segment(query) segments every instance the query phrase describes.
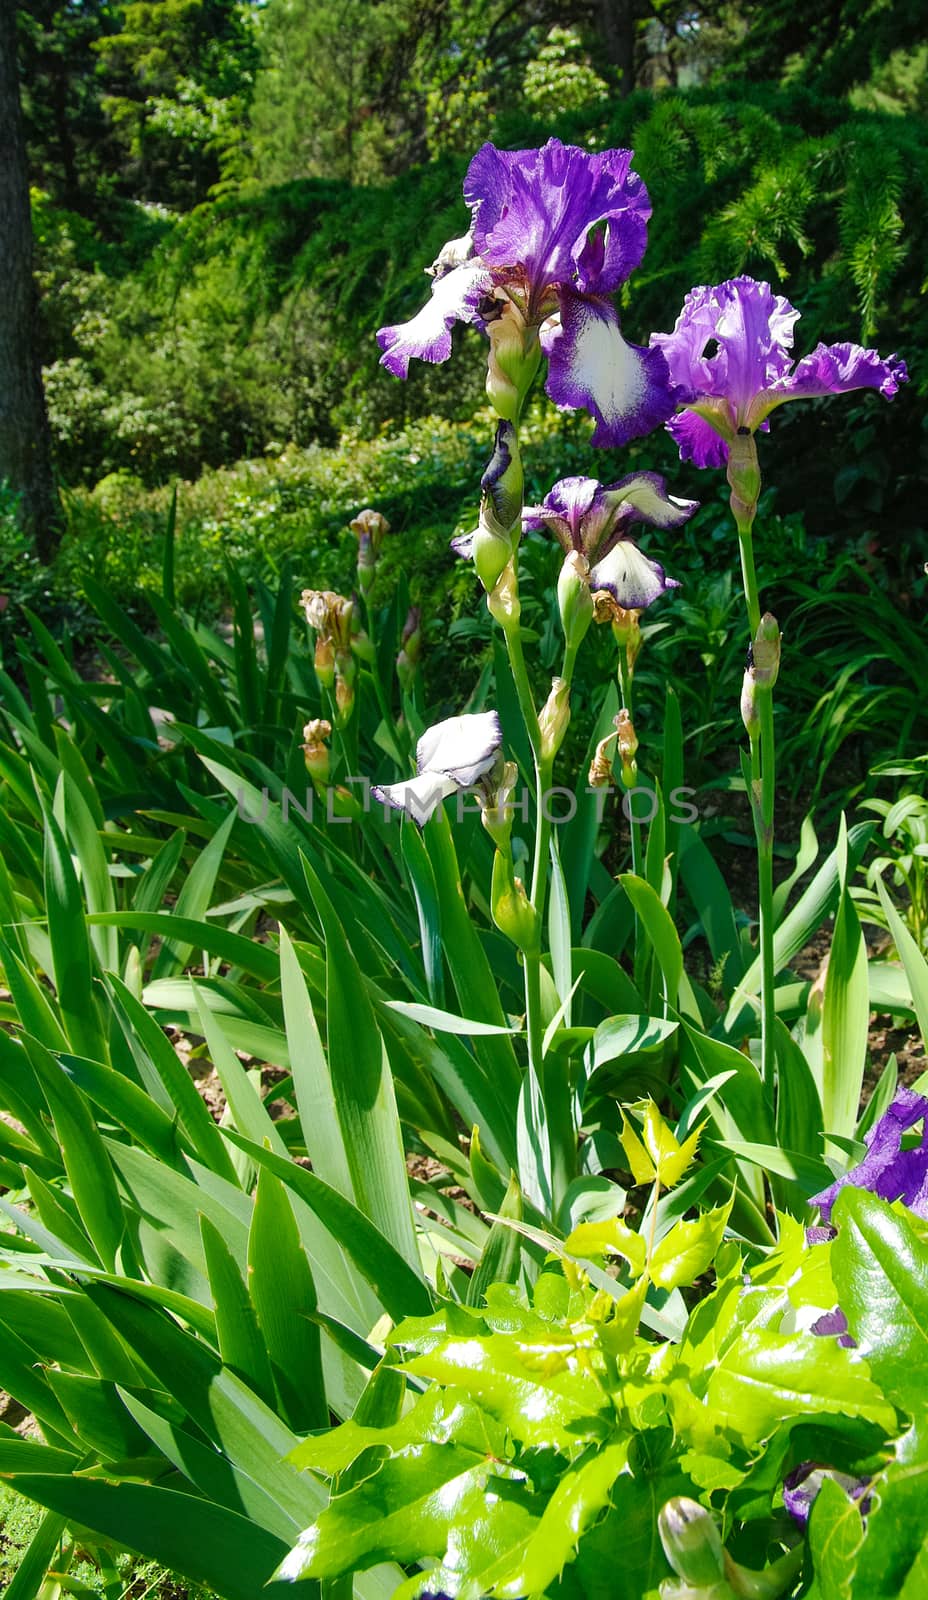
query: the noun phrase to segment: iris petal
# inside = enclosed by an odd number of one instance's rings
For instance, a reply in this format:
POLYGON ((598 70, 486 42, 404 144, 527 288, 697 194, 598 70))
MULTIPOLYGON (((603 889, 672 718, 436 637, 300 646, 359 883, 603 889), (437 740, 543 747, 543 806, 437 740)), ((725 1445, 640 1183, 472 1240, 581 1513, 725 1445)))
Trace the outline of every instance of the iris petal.
POLYGON ((667 577, 663 567, 643 554, 631 539, 623 539, 598 563, 591 569, 589 582, 592 590, 607 590, 624 609, 645 609, 665 591, 680 586, 677 580, 667 577))
POLYGON ((549 365, 546 392, 563 409, 588 409, 597 421, 592 438, 593 446, 618 446, 647 433, 672 416, 676 403, 662 351, 628 344, 622 336, 617 314, 611 302, 597 297, 585 298, 562 292, 560 325, 549 340, 549 365))
POLYGON ((415 357, 431 363, 441 363, 451 356, 451 330, 455 322, 474 322, 477 318, 477 308, 481 299, 491 288, 490 277, 481 261, 470 261, 434 278, 431 298, 411 320, 403 324, 388 326, 379 330, 377 340, 383 352, 381 362, 395 377, 406 378, 410 359, 415 357))

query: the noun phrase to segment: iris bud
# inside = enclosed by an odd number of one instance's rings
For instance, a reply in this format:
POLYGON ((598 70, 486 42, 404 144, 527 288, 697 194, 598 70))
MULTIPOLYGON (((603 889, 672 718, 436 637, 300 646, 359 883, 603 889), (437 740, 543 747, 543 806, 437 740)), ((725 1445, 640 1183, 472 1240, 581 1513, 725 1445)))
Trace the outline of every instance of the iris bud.
POLYGON ((510 539, 491 530, 482 517, 474 538, 473 552, 475 567, 479 578, 488 595, 492 593, 512 558, 512 545, 510 539))
POLYGON ((337 718, 337 724, 341 729, 348 723, 355 698, 353 683, 341 676, 337 676, 335 686, 335 698, 337 718))
POLYGON ((589 584, 589 561, 578 551, 571 551, 565 558, 558 580, 557 593, 561 621, 567 648, 573 652, 579 647, 593 620, 594 606, 589 584))
POLYGON ((621 774, 623 785, 630 790, 636 785, 638 775, 636 757, 638 742, 633 722, 627 709, 621 708, 616 719, 617 746, 622 768, 621 774))
POLYGON ((333 687, 335 679, 335 658, 334 647, 331 639, 321 635, 317 639, 315 648, 314 665, 317 680, 321 688, 329 689, 333 687))
POLYGON ((530 902, 521 879, 515 876, 511 855, 497 848, 494 858, 491 886, 491 912, 495 925, 522 950, 533 950, 537 947, 539 935, 539 921, 537 912, 530 902))
POLYGON ((421 651, 422 641, 420 608, 413 605, 408 612, 401 639, 401 648, 396 659, 396 672, 402 688, 407 693, 411 692, 417 674, 421 651))
POLYGON ((752 649, 754 675, 759 688, 772 689, 776 682, 779 669, 781 649, 781 636, 776 619, 768 612, 763 615, 756 633, 752 649))
POLYGON ((667 1560, 679 1577, 694 1586, 710 1586, 725 1579, 725 1566, 723 1546, 714 1518, 705 1508, 687 1497, 679 1496, 667 1501, 659 1513, 658 1530, 667 1560))
POLYGON ((566 679, 555 677, 547 700, 539 715, 539 727, 541 735, 541 758, 546 763, 552 761, 560 748, 570 720, 570 686, 566 679))
POLYGON ((325 741, 332 735, 332 725, 327 719, 314 719, 306 724, 303 731, 303 743, 304 758, 307 770, 316 785, 323 786, 327 783, 329 775, 330 755, 325 741))
POLYGON ((770 693, 775 685, 779 670, 781 647, 781 637, 776 619, 769 613, 765 613, 761 620, 749 651, 749 661, 743 677, 741 700, 741 716, 750 740, 756 739, 760 732, 760 715, 758 701, 760 693, 770 693))
POLYGON ((509 800, 518 779, 518 770, 515 762, 505 762, 498 777, 489 789, 481 810, 481 822, 499 850, 508 851, 513 821, 513 808, 509 800))
POLYGON ((372 584, 377 561, 384 537, 389 531, 390 525, 382 514, 369 508, 361 511, 351 522, 350 527, 357 537, 359 546, 357 566, 358 582, 362 592, 366 595, 372 584))

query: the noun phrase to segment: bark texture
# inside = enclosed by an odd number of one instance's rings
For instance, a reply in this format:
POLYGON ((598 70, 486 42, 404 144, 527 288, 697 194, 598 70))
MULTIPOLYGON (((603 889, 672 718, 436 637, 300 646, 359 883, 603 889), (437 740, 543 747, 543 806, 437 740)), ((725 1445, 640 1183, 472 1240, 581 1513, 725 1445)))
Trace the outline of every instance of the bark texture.
POLYGON ((42 383, 37 322, 37 298, 33 275, 33 249, 27 161, 20 105, 16 47, 16 0, 0 0, 0 475, 20 497, 20 517, 42 561, 51 559, 61 534, 61 507, 54 479, 50 433, 42 383))

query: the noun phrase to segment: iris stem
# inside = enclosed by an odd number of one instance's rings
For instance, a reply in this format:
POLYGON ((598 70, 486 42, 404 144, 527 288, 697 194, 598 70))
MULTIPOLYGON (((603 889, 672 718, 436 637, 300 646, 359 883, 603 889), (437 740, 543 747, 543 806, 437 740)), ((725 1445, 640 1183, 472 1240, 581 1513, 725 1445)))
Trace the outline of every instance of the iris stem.
MULTIPOLYGON (((764 1086, 770 1105, 774 1106, 776 1077, 775 1032, 773 877, 774 810, 775 800, 775 744, 772 691, 769 687, 757 693, 760 729, 750 744, 751 805, 755 831, 758 868, 759 939, 761 968, 761 1063, 764 1086)), ((744 591, 752 641, 760 625, 761 615, 753 548, 753 521, 738 520, 738 529, 744 591)))
MULTIPOLYGON (((618 646, 618 666, 617 670, 621 707, 627 711, 634 726, 633 694, 633 671, 628 661, 627 648, 623 645, 618 646)), ((641 824, 635 815, 633 802, 629 801, 628 812, 632 865, 632 870, 636 876, 642 876, 643 859, 641 833, 641 824)))
MULTIPOLYGON (((553 1059, 549 1073, 543 1054, 544 1028, 542 1010, 541 967, 551 833, 548 797, 553 775, 554 758, 544 754, 541 729, 525 661, 518 620, 504 628, 509 661, 534 760, 536 796, 536 822, 530 900, 536 915, 536 942, 532 948, 523 950, 527 1045, 530 1080, 527 1088, 532 1142, 541 1160, 549 1193, 545 1198, 553 1214, 574 1176, 576 1165, 576 1131, 572 1114, 570 1088, 563 1064, 553 1059), (537 1115, 542 1126, 534 1126, 537 1115)), ((576 658, 576 649, 565 648, 562 677, 570 685, 576 658)))

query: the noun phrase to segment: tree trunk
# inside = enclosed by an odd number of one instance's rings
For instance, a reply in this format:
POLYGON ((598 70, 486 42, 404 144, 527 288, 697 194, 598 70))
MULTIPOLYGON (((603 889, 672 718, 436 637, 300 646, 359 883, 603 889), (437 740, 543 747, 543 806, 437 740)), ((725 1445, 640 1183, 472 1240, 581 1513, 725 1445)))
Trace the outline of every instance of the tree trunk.
POLYGON ((32 235, 27 162, 20 106, 16 54, 16 0, 0 0, 0 245, 0 475, 20 497, 20 521, 34 541, 40 560, 49 561, 61 536, 62 513, 52 470, 51 439, 43 391, 37 332, 37 298, 32 272, 32 235))
POLYGON ((609 64, 618 70, 620 77, 620 92, 623 98, 631 93, 635 83, 635 27, 637 18, 635 0, 599 0, 600 32, 609 64))

